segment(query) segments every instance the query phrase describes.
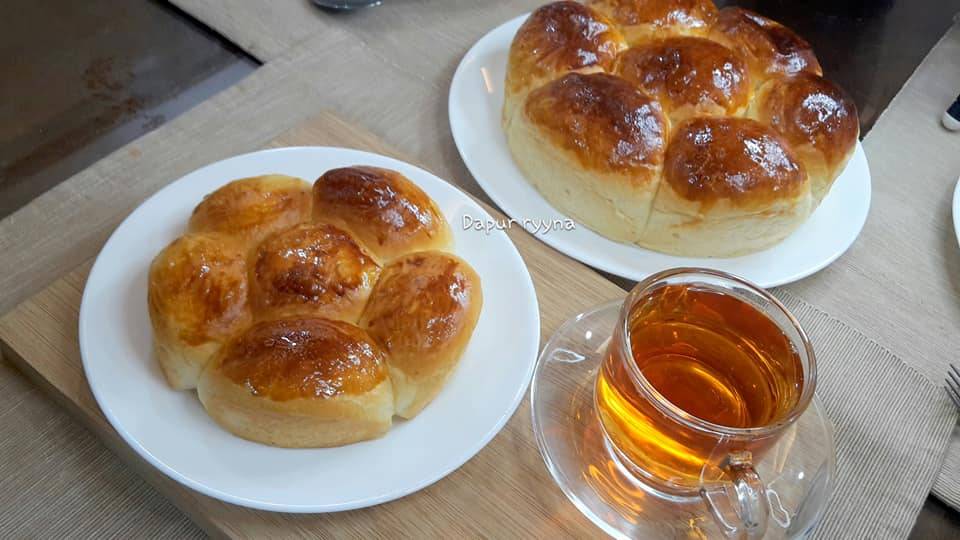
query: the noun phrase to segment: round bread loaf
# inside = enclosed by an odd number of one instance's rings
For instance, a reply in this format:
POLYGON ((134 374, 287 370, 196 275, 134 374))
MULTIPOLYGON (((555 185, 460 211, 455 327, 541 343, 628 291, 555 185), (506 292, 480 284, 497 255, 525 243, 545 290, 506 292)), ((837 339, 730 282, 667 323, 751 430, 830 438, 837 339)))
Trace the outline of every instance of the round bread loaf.
POLYGON ((662 182, 640 245, 653 249, 691 256, 734 256, 763 249, 780 241, 806 219, 811 209, 811 195, 809 179, 794 153, 780 136, 769 127, 747 118, 723 117, 701 117, 691 119, 676 127, 667 152, 662 182))
POLYGON ((186 232, 157 255, 149 270, 148 303, 158 361, 171 388, 196 390, 209 415, 230 432, 254 441, 285 447, 334 446, 381 436, 388 430, 395 414, 411 419, 436 396, 454 371, 478 321, 483 299, 479 277, 465 261, 437 250, 451 246, 452 232, 435 202, 415 184, 395 170, 358 166, 328 171, 312 186, 297 178, 271 175, 232 181, 204 198, 194 211, 186 232))
POLYGON ((403 175, 395 171, 375 167, 355 166, 328 171, 317 180, 313 188, 313 220, 334 224, 349 232, 366 246, 382 262, 413 250, 446 249, 452 245, 452 239, 447 222, 430 197, 403 175))
POLYGON ((732 7, 719 10, 708 0, 587 0, 583 6, 559 1, 535 10, 517 32, 508 58, 503 124, 511 154, 525 177, 554 207, 607 238, 677 255, 729 257, 765 249, 784 239, 805 221, 829 191, 856 148, 860 125, 855 105, 840 88, 824 78, 810 44, 786 27, 751 11, 732 7))
POLYGON ((209 415, 227 430, 246 439, 282 447, 321 447, 341 445, 383 435, 390 427, 394 411, 392 386, 388 377, 385 353, 363 330, 347 322, 318 319, 283 319, 257 323, 228 342, 202 373, 198 387, 198 395, 209 415))
POLYGON ((759 89, 757 98, 752 104, 748 115, 770 126, 781 135, 797 154, 810 177, 815 204, 819 204, 830 188, 834 180, 843 170, 852 153, 848 149, 853 148, 859 137, 859 121, 856 105, 840 87, 819 76, 804 72, 796 75, 771 79, 759 89))
POLYGON ((625 80, 608 74, 587 74, 571 73, 532 92, 526 101, 523 111, 508 126, 507 139, 515 161, 525 175, 552 205, 605 236, 621 241, 636 242, 640 239, 659 183, 666 144, 667 122, 658 104, 625 80))
POLYGON ((218 232, 231 235, 251 246, 256 244, 270 234, 309 219, 311 210, 310 185, 301 179, 283 175, 265 175, 233 181, 211 193, 195 208, 188 225, 189 232, 218 232))
POLYGON ((194 233, 178 238, 156 256, 149 269, 148 282, 148 308, 154 331, 154 346, 159 363, 168 382, 174 389, 190 389, 195 387, 199 374, 226 339, 250 323, 251 315, 248 303, 248 286, 245 256, 241 245, 228 236, 217 233, 194 233))
POLYGON ((396 415, 411 419, 437 395, 455 367, 479 318, 482 302, 480 278, 468 264, 454 255, 435 251, 415 253, 399 258, 385 267, 359 323, 387 350, 394 393, 396 415))
POLYGON ((380 268, 354 238, 339 228, 326 224, 304 223, 268 236, 257 248, 250 269, 253 306, 259 318, 278 318, 298 316, 322 317, 356 321, 379 274, 380 268))
POLYGON ((577 2, 563 1, 546 5, 532 13, 518 31, 512 43, 509 54, 509 65, 505 84, 504 125, 508 124, 517 105, 521 103, 529 92, 572 71, 586 73, 610 70, 618 53, 626 47, 623 36, 607 18, 577 2))

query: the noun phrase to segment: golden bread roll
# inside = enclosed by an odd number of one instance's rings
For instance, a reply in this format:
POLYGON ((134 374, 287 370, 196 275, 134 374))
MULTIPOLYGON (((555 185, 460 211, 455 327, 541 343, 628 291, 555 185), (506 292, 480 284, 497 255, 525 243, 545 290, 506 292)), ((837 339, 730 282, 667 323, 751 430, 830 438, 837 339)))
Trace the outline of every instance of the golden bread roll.
POLYGON ((391 426, 393 412, 393 393, 387 370, 385 352, 362 329, 345 322, 319 319, 288 319, 260 322, 232 339, 202 373, 198 387, 198 395, 209 415, 225 429, 245 439, 282 447, 323 447, 341 445, 382 436, 391 426))
POLYGON ((279 318, 296 316, 319 317, 356 321, 379 274, 380 268, 370 255, 347 233, 333 225, 304 223, 269 236, 257 247, 250 268, 251 297, 258 319, 279 318))
POLYGON ((580 3, 569 1, 562 1, 543 6, 533 12, 518 31, 509 51, 503 117, 504 126, 510 122, 514 111, 523 100, 529 91, 564 75, 569 71, 588 72, 610 70, 617 54, 626 47, 625 41, 617 29, 606 18, 580 3))
POLYGON ((389 354, 390 375, 393 385, 396 415, 410 419, 435 397, 454 370, 479 318, 482 302, 480 278, 469 265, 454 255, 435 251, 407 254, 384 268, 359 323, 389 354))
POLYGON ((810 180, 796 156, 783 139, 772 129, 753 120, 744 118, 704 117, 691 119, 675 128, 666 156, 663 179, 654 202, 648 225, 639 244, 656 250, 678 255, 715 256, 729 257, 756 251, 777 243, 794 231, 809 215, 812 203, 810 180))
POLYGON ((309 183, 297 178, 275 174, 242 179, 231 182, 208 195, 195 209, 188 225, 189 232, 218 232, 233 235, 244 240, 250 245, 254 245, 271 233, 292 226, 309 218, 311 200, 309 183))
POLYGON ((733 51, 713 41, 701 38, 681 36, 655 40, 628 49, 619 56, 612 72, 632 83, 645 93, 659 102, 673 124, 678 123, 692 116, 709 115, 735 115, 746 109, 752 94, 746 63, 733 51))
POLYGON ((620 27, 628 42, 632 45, 644 39, 666 34, 703 35, 717 17, 717 9, 711 0, 588 0, 587 5, 606 15, 620 27))
POLYGON ((524 174, 552 205, 599 233, 616 240, 632 242, 638 241, 645 225, 662 170, 668 124, 658 104, 625 80, 611 75, 571 73, 532 92, 508 128, 507 140, 515 161, 524 174))
POLYGON ((356 166, 331 170, 320 177, 313 186, 313 216, 315 221, 330 223, 344 229, 355 237, 381 261, 386 261, 404 253, 417 250, 448 249, 452 243, 452 235, 445 219, 432 199, 410 180, 396 171, 373 167, 356 166))
POLYGON ((807 41, 782 24, 745 9, 734 7, 721 9, 716 23, 711 29, 710 38, 716 40, 743 55, 750 69, 752 81, 755 86, 762 84, 767 78, 804 72, 808 72, 821 75, 822 71, 813 49, 807 41))
POLYGON ((744 8, 730 7, 718 10, 710 0, 586 0, 583 7, 559 1, 538 8, 518 30, 511 46, 505 82, 504 131, 515 164, 527 180, 556 209, 607 238, 677 255, 731 257, 765 249, 784 239, 812 214, 854 153, 860 133, 856 105, 839 87, 823 78, 821 67, 809 43, 785 26, 744 8))
POLYGON ((154 346, 159 363, 168 383, 175 389, 195 388, 199 374, 224 342, 234 333, 249 324, 251 317, 248 301, 248 285, 244 251, 228 236, 212 233, 208 234, 188 234, 177 239, 158 254, 150 266, 148 278, 148 309, 154 333, 154 346))
POLYGON ((283 447, 324 447, 341 445, 382 436, 390 428, 394 413, 410 419, 434 398, 454 369, 475 328, 483 300, 479 277, 465 261, 441 251, 453 243, 450 227, 432 199, 401 173, 381 168, 358 166, 327 171, 313 186, 293 177, 274 175, 232 181, 203 199, 194 211, 186 234, 157 254, 148 273, 148 303, 158 361, 173 389, 196 389, 206 411, 220 426, 245 439, 283 447))
POLYGON ((859 135, 859 121, 856 105, 841 88, 820 76, 810 73, 801 73, 793 76, 775 78, 769 81, 759 89, 757 98, 751 106, 750 116, 769 125, 783 137, 797 154, 810 177, 815 205, 819 204, 843 169, 854 152, 859 135))

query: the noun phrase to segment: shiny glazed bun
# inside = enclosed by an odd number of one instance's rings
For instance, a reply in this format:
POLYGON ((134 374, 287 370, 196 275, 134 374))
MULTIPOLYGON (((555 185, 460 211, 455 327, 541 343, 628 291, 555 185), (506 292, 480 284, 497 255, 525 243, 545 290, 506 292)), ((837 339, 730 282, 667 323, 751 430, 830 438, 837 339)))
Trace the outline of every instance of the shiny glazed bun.
POLYGON ((391 378, 393 383, 396 414, 406 418, 414 416, 436 396, 454 369, 476 326, 482 304, 481 279, 468 264, 454 255, 441 252, 430 251, 410 254, 396 260, 385 267, 359 323, 388 352, 391 378))
POLYGON ((289 176, 273 174, 233 181, 210 194, 195 208, 188 226, 189 232, 218 232, 233 235, 253 245, 271 233, 301 222, 310 217, 310 185, 303 180, 289 176))
POLYGON ((271 445, 287 447, 320 447, 340 445, 381 436, 390 428, 393 412, 393 393, 387 370, 385 352, 362 330, 346 322, 318 319, 291 319, 260 322, 232 339, 202 373, 198 388, 198 395, 209 415, 225 429, 243 438, 271 445))
POLYGON ((659 102, 673 123, 677 123, 692 116, 705 115, 735 115, 746 109, 752 93, 745 62, 731 50, 711 40, 693 37, 672 37, 650 42, 630 48, 619 56, 613 72, 633 84, 642 91, 659 102))
POLYGON ((640 245, 686 255, 711 256, 733 256, 759 250, 782 240, 805 220, 811 210, 811 192, 809 178, 796 156, 779 135, 770 128, 750 119, 703 117, 690 120, 676 127, 667 152, 662 185, 654 202, 648 225, 640 245))
POLYGON ((624 34, 631 45, 641 40, 665 34, 701 35, 705 33, 717 16, 717 9, 711 0, 588 0, 587 4, 607 16, 622 28, 624 34))
POLYGON ((335 225, 352 234, 381 261, 386 261, 409 251, 432 249, 449 249, 453 240, 447 222, 432 199, 417 186, 398 172, 375 167, 355 166, 331 170, 320 177, 313 186, 313 220, 335 225))
POLYGON ((584 0, 584 7, 558 1, 537 9, 516 33, 507 67, 503 127, 513 160, 523 175, 554 208, 609 239, 682 256, 738 256, 767 248, 784 239, 812 214, 854 153, 860 128, 856 107, 841 89, 822 77, 821 67, 809 43, 782 24, 736 6, 718 10, 710 0, 584 0))
POLYGON ((332 225, 305 223, 267 237, 257 248, 250 269, 251 296, 258 318, 279 318, 299 315, 356 321, 381 270, 369 254, 347 233, 332 225))
POLYGON ((807 41, 782 24, 745 9, 734 7, 728 7, 721 10, 716 25, 711 29, 710 37, 743 54, 749 66, 754 84, 758 85, 771 77, 806 72, 822 75, 822 70, 811 46, 807 41))
POLYGON ((250 323, 251 316, 248 304, 248 286, 245 256, 239 245, 225 235, 213 234, 189 234, 177 239, 158 254, 150 266, 148 278, 148 309, 154 333, 154 347, 160 366, 170 386, 176 389, 190 389, 195 387, 199 374, 223 343, 232 334, 250 323))
POLYGON ((517 32, 509 51, 503 118, 504 124, 509 123, 515 109, 529 91, 572 71, 584 72, 609 71, 617 54, 626 47, 623 37, 607 18, 579 3, 571 1, 562 1, 543 6, 534 11, 517 32))
POLYGON ((856 105, 842 89, 820 76, 810 73, 801 73, 794 76, 773 79, 760 88, 757 99, 751 108, 750 116, 768 124, 784 138, 796 152, 810 176, 815 204, 819 204, 854 152, 859 135, 859 121, 856 105))
POLYGON ((476 326, 482 304, 481 280, 467 262, 442 251, 452 244, 452 231, 432 198, 399 172, 373 167, 357 166, 327 171, 313 187, 296 178, 272 175, 233 181, 204 198, 194 211, 187 232, 156 255, 149 271, 147 296, 157 358, 171 388, 196 390, 208 414, 226 430, 250 440, 283 447, 326 447, 379 437, 389 429, 395 414, 411 419, 435 397, 454 370, 476 326))
POLYGON ((664 154, 667 123, 658 104, 625 80, 611 75, 571 73, 532 92, 508 128, 507 139, 515 161, 526 176, 553 206, 606 236, 623 241, 637 241, 642 231, 660 177, 664 154))

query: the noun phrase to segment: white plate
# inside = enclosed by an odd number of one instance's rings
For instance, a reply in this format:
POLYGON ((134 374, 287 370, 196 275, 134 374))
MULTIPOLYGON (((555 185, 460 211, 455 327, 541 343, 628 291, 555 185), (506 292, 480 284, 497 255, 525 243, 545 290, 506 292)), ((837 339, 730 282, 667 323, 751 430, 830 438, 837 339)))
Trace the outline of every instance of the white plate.
POLYGON ((103 413, 126 442, 146 460, 177 481, 204 494, 238 505, 283 512, 326 512, 358 508, 389 501, 421 489, 452 472, 481 450, 511 417, 526 391, 538 353, 540 328, 537 302, 531 278, 516 248, 502 231, 488 234, 459 227, 463 214, 490 220, 489 215, 462 192, 422 169, 379 155, 338 148, 302 147, 268 150, 234 157, 199 169, 162 189, 136 209, 116 230, 99 255, 86 284, 79 318, 79 340, 86 376, 103 413), (147 270, 153 256, 182 232, 191 211, 203 196, 235 178, 278 172, 313 181, 328 169, 359 164, 391 168, 406 175, 434 199, 452 225, 456 253, 471 264, 481 278, 485 301, 478 325, 456 371, 439 396, 415 419, 397 422, 384 438, 331 449, 280 449, 246 441, 224 431, 207 416, 194 392, 177 392, 168 388, 151 353, 152 334, 146 304, 147 270))
MULTIPOLYGON (((686 266, 714 268, 732 273, 765 287, 770 287, 795 281, 822 269, 840 256, 854 241, 864 225, 870 204, 871 180, 865 155, 859 142, 850 162, 818 209, 797 231, 781 243, 762 252, 735 258, 693 258, 673 256, 610 240, 580 225, 571 231, 554 228, 538 235, 542 240, 562 252, 596 268, 634 280, 640 280, 653 273, 669 268, 686 266)), ((554 208, 533 188, 513 162, 500 122, 507 55, 514 35, 527 16, 523 15, 498 27, 479 40, 463 58, 454 76, 449 97, 449 113, 452 133, 463 160, 479 184, 507 215, 519 221, 531 219, 533 224, 565 219, 564 215, 554 208)), ((534 234, 533 226, 526 226, 527 230, 534 234)))
POLYGON ((955 234, 960 242, 960 181, 959 179, 954 191, 952 205, 952 211, 955 234))

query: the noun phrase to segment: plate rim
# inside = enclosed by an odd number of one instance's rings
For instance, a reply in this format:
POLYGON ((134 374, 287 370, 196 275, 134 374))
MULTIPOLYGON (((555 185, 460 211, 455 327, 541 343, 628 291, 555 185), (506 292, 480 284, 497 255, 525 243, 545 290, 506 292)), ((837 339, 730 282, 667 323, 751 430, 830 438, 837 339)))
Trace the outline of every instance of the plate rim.
MULTIPOLYGON (((482 175, 477 174, 473 162, 466 157, 458 128, 454 121, 455 89, 465 81, 467 65, 493 38, 494 34, 505 30, 514 25, 520 26, 532 13, 526 12, 497 25, 482 36, 469 48, 458 64, 450 83, 447 102, 449 127, 457 150, 464 164, 484 192, 508 217, 519 219, 509 201, 504 205, 501 197, 495 195, 496 191, 488 188, 490 182, 482 175)), ((763 288, 772 288, 795 282, 815 274, 833 263, 848 251, 860 236, 868 218, 872 204, 872 177, 862 144, 858 137, 854 150, 845 166, 844 171, 855 161, 862 161, 867 185, 863 202, 864 207, 862 215, 856 224, 851 228, 856 230, 842 248, 814 264, 797 271, 786 273, 776 279, 759 279, 755 276, 748 277, 763 288)), ((595 252, 584 252, 558 239, 560 235, 539 235, 524 226, 525 230, 554 249, 586 265, 617 276, 639 282, 655 272, 644 273, 622 268, 601 254, 599 260, 595 252)), ((688 258, 658 252, 635 245, 619 243, 631 249, 677 259, 676 266, 689 266, 688 258)), ((732 258, 692 257, 698 259, 724 261, 732 258)), ((544 199, 551 208, 563 217, 569 217, 544 199)), ((591 231, 605 240, 612 241, 595 232, 591 231)), ((587 227, 578 221, 574 220, 578 225, 587 227)), ((746 256, 764 252, 762 250, 746 256)))
POLYGON ((954 189, 952 203, 952 217, 955 235, 957 239, 960 244, 960 179, 959 177, 954 189))
POLYGON ((492 219, 489 213, 480 203, 459 187, 419 166, 387 155, 347 147, 298 145, 261 149, 234 155, 205 164, 182 175, 159 189, 138 204, 113 230, 98 252, 84 285, 78 316, 78 345, 86 384, 110 426, 138 456, 167 477, 196 492, 233 505, 273 512, 300 513, 330 513, 365 508, 389 502, 418 492, 445 478, 474 458, 497 436, 515 415, 528 392, 539 353, 542 327, 538 300, 530 271, 514 242, 502 230, 493 233, 503 235, 509 248, 510 255, 524 270, 523 288, 530 297, 520 304, 527 306, 526 315, 537 331, 530 360, 525 369, 523 382, 511 398, 509 406, 500 415, 496 423, 461 456, 451 460, 452 466, 442 468, 410 486, 390 491, 379 496, 333 504, 283 504, 237 496, 195 480, 181 473, 161 460, 135 438, 131 432, 124 428, 111 408, 105 404, 105 396, 100 393, 104 390, 94 384, 88 357, 90 349, 87 343, 91 304, 89 284, 97 274, 99 267, 107 262, 101 256, 115 240, 119 231, 135 219, 148 203, 190 176, 234 159, 251 158, 255 155, 307 151, 344 151, 370 155, 409 167, 446 185, 486 217, 492 219))

